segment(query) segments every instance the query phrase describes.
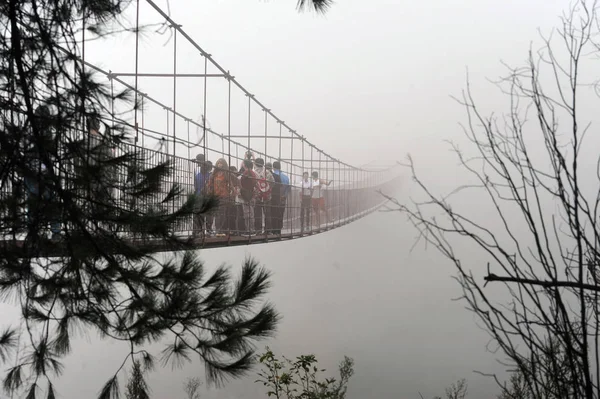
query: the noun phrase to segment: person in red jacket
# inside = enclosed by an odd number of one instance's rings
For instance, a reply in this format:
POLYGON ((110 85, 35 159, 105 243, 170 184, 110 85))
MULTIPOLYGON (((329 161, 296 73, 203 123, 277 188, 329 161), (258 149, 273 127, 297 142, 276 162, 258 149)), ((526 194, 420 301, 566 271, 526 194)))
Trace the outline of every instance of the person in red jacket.
POLYGON ((238 182, 229 169, 227 162, 224 158, 219 158, 216 163, 214 172, 210 176, 208 182, 208 192, 219 199, 219 206, 215 215, 215 229, 217 237, 224 237, 229 229, 228 223, 229 219, 229 214, 232 210, 234 188, 238 182))

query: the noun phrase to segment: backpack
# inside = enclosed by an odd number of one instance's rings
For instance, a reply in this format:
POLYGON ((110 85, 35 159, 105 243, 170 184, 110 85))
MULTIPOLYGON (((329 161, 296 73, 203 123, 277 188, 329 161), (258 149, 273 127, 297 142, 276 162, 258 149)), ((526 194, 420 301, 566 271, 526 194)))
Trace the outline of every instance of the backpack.
POLYGON ((242 175, 240 185, 241 183, 241 188, 240 193, 241 197, 245 202, 249 202, 252 200, 254 193, 254 189, 256 185, 256 175, 253 171, 249 170, 245 170, 242 175))
POLYGON ((216 173, 213 178, 213 193, 217 196, 223 198, 229 197, 230 191, 228 186, 227 177, 224 173, 216 173))
POLYGON ((266 177, 266 171, 259 175, 258 178, 257 186, 258 198, 259 200, 266 201, 270 199, 271 195, 272 188, 270 183, 269 182, 266 177))
POLYGON ((272 173, 272 175, 274 179, 274 181, 271 194, 273 198, 277 198, 278 199, 278 201, 281 196, 281 178, 280 174, 272 173))

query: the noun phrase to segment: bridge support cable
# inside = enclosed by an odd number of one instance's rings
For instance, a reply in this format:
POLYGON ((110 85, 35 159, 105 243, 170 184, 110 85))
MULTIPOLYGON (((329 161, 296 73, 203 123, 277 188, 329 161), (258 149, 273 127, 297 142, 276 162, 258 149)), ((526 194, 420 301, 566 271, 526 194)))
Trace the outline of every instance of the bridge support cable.
POLYGON ((173 41, 173 102, 172 100, 173 105, 172 108, 174 112, 173 119, 173 124, 172 128, 173 132, 173 156, 176 157, 176 124, 177 118, 175 112, 177 112, 177 80, 176 76, 177 72, 177 30, 174 30, 173 41))
MULTIPOLYGON (((81 68, 90 68, 104 75, 109 80, 112 100, 110 107, 110 121, 113 126, 126 125, 135 128, 135 140, 133 144, 123 144, 118 153, 139 152, 146 168, 156 167, 161 161, 172 161, 174 173, 164 182, 165 186, 178 182, 187 193, 195 192, 194 181, 201 168, 195 159, 198 154, 204 154, 204 161, 216 162, 220 158, 226 159, 229 166, 241 166, 248 150, 266 162, 280 161, 282 172, 288 175, 292 188, 282 213, 276 209, 277 224, 273 224, 275 201, 265 204, 271 212, 265 223, 264 234, 254 235, 252 230, 262 233, 258 219, 240 215, 240 194, 231 190, 232 180, 227 180, 228 194, 223 197, 227 210, 220 213, 222 219, 214 228, 226 233, 226 237, 194 236, 196 228, 194 220, 183 220, 175 226, 176 233, 197 241, 199 246, 210 247, 287 240, 338 228, 372 212, 384 203, 384 198, 374 194, 377 189, 393 187, 388 180, 390 170, 370 170, 345 163, 316 146, 278 117, 192 40, 178 23, 159 10, 173 34, 172 74, 142 73, 145 47, 139 44, 140 9, 144 3, 158 10, 152 0, 137 0, 135 4, 136 26, 134 72, 107 73, 82 57, 81 68), (305 171, 311 181, 313 170, 327 185, 324 191, 326 212, 322 211, 321 199, 302 204, 302 182, 305 171), (173 79, 173 94, 158 91, 150 95, 142 90, 140 77, 173 79), (199 53, 199 58, 204 64, 204 73, 192 74, 184 73, 188 54, 181 46, 190 43, 199 53), (115 91, 119 85, 133 90, 135 98, 134 110, 115 107, 115 91), (200 105, 183 101, 185 90, 191 87, 194 97, 199 97, 197 88, 202 84, 202 119, 199 123, 186 116, 197 111, 200 105), (196 136, 202 135, 201 140, 194 142, 190 136, 192 127, 196 127, 196 136), (209 94, 211 103, 211 127, 207 118, 209 94), (264 111, 264 129, 260 128, 261 118, 255 112, 264 111), (207 84, 209 76, 218 78, 211 85, 210 92, 207 84), (179 78, 191 78, 184 84, 177 83, 179 78), (235 224, 228 219, 232 214, 237 218, 235 224), (273 119, 279 127, 279 132, 274 131, 273 119), (225 90, 219 86, 219 80, 227 85, 225 90), (134 80, 132 85, 119 77, 134 80), (163 108, 166 113, 166 126, 162 114, 163 108), (224 214, 228 224, 221 224, 224 214), (271 234, 271 230, 282 230, 277 234, 271 234), (182 151, 182 144, 188 149, 182 151)), ((116 201, 129 200, 117 192, 116 201)), ((149 209, 156 204, 138 204, 149 209)), ((162 250, 161 243, 155 243, 157 250, 162 250)), ((213 173, 230 172, 214 169, 213 173)), ((202 229, 209 230, 213 227, 203 225, 202 229)), ((120 171, 120 176, 125 176, 126 171, 120 171)), ((177 204, 172 203, 174 211, 177 204)))
POLYGON ((251 100, 252 100, 251 96, 248 92, 246 95, 248 98, 248 121, 247 140, 247 151, 250 151, 251 147, 251 100))
MULTIPOLYGON (((190 142, 190 121, 186 119, 187 127, 187 141, 190 142)), ((186 146, 187 148, 187 158, 190 159, 191 159, 191 146, 186 146)))
POLYGON ((268 138, 268 111, 265 109, 263 109, 264 115, 264 146, 265 162, 269 161, 268 160, 266 156, 266 154, 268 154, 267 142, 268 138))
MULTIPOLYGON (((173 162, 177 162, 176 154, 177 156, 176 140, 177 114, 176 116, 177 108, 177 43, 177 30, 173 28, 173 96, 172 100, 173 118, 172 124, 173 146, 173 162)), ((181 180, 177 179, 183 177, 176 175, 181 175, 180 168, 175 167, 175 174, 174 178, 181 182, 181 180)), ((171 212, 175 212, 176 206, 175 202, 171 202, 171 212)))
MULTIPOLYGON (((229 77, 229 72, 228 70, 227 87, 228 92, 227 97, 227 118, 228 154, 228 165, 233 167, 231 155, 232 151, 231 146, 231 86, 231 80, 229 77)), ((236 216, 238 216, 239 206, 238 208, 237 201, 238 199, 234 197, 232 198, 227 199, 230 201, 230 210, 236 212, 236 216)), ((232 231, 231 232, 232 223, 228 223, 228 237, 231 237, 232 231)), ((228 185, 230 192, 234 192, 235 188, 230 186, 230 182, 228 180, 228 185)), ((238 223, 234 226, 236 230, 239 230, 238 223)))
MULTIPOLYGON (((145 120, 144 116, 145 114, 145 97, 142 93, 141 98, 141 122, 142 140, 141 147, 144 148, 145 144, 144 136, 145 136, 144 132, 145 120)), ((137 125, 133 125, 135 126, 136 137, 135 140, 135 144, 138 145, 138 141, 137 143, 139 133, 139 129, 137 125)), ((137 106, 135 111, 136 113, 137 111, 137 106)))

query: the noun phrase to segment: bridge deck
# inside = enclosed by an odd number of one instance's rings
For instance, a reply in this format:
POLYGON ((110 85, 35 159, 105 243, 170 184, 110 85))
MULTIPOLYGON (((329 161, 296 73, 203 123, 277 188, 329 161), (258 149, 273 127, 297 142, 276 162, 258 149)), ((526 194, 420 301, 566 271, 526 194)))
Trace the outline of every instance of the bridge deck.
MULTIPOLYGON (((345 226, 378 210, 384 203, 353 216, 304 231, 292 228, 283 229, 281 234, 259 234, 253 235, 241 233, 237 235, 227 233, 224 237, 208 236, 182 236, 186 241, 186 248, 201 249, 207 249, 281 242, 321 234, 345 226)), ((133 238, 129 239, 125 238, 123 243, 133 248, 153 253, 174 252, 180 249, 171 243, 160 240, 138 240, 133 238)), ((39 247, 36 253, 38 257, 53 258, 68 256, 72 253, 65 246, 63 242, 53 242, 48 239, 39 243, 39 247)), ((19 249, 23 249, 25 241, 21 239, 11 240, 0 240, 0 250, 4 250, 19 254, 19 249)), ((118 253, 119 251, 112 250, 107 246, 106 253, 118 253)), ((28 257, 24 252, 21 256, 28 257)))

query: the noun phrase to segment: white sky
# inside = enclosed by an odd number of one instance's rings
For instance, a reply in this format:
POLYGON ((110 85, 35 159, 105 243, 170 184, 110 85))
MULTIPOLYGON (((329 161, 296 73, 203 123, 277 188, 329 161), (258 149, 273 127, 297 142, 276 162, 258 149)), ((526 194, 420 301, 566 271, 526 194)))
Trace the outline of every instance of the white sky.
MULTIPOLYGON (((488 100, 491 86, 484 78, 495 79, 506 72, 499 62, 517 63, 524 61, 531 41, 538 38, 537 27, 547 30, 556 25, 558 16, 566 3, 557 1, 500 2, 475 0, 418 2, 373 0, 368 2, 355 0, 340 1, 324 16, 296 12, 293 1, 200 0, 196 1, 170 0, 171 17, 199 44, 264 104, 306 138, 334 156, 352 164, 359 165, 375 160, 384 163, 404 158, 407 151, 426 161, 440 156, 431 148, 456 133, 464 113, 449 95, 459 95, 464 86, 467 66, 477 94, 484 93, 483 99, 488 100)), ((94 48, 88 59, 114 71, 134 72, 134 40, 130 35, 94 48)), ((160 37, 150 32, 145 35, 140 48, 140 72, 173 72, 172 39, 167 45, 167 35, 160 37)), ((212 128, 226 134, 226 87, 224 79, 210 78, 208 85, 207 117, 212 128)), ((177 110, 196 120, 203 112, 203 83, 201 79, 185 79, 178 82, 177 110)), ((179 72, 203 73, 203 60, 179 37, 177 62, 179 72)), ((163 78, 143 78, 139 86, 171 107, 172 103, 172 80, 163 78)), ((232 134, 245 134, 247 130, 247 102, 234 89, 232 116, 232 134)), ((143 4, 140 13, 142 22, 157 22, 157 14, 147 4, 143 4)), ((252 123, 258 134, 264 132, 263 115, 253 108, 252 123)), ((153 126, 164 130, 166 119, 161 109, 153 126)), ((177 133, 183 137, 185 128, 180 124, 177 133)), ((165 11, 167 1, 156 1, 165 11)), ((129 14, 133 20, 133 7, 129 14)))

